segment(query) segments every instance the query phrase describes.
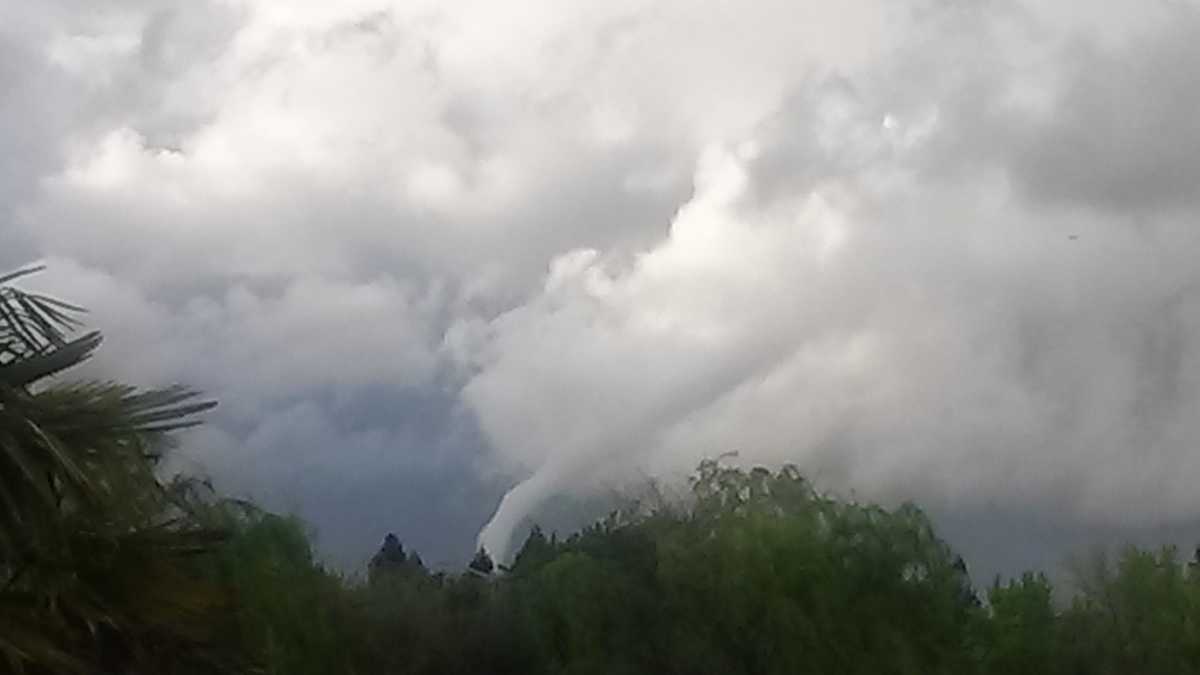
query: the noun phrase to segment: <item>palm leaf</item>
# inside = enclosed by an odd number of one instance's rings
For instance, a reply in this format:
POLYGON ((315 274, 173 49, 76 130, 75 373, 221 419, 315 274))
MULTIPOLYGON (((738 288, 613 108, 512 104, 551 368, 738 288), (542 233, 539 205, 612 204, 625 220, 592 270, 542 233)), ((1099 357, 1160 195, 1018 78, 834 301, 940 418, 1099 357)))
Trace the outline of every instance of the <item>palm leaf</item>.
POLYGON ((16 673, 160 672, 165 663, 226 664, 232 662, 207 642, 215 617, 228 605, 223 590, 197 576, 194 559, 214 550, 224 538, 224 531, 203 526, 195 511, 156 477, 155 465, 169 439, 167 432, 196 424, 195 416, 215 406, 184 386, 145 391, 113 382, 40 383, 89 359, 103 339, 96 331, 69 340, 67 335, 79 325, 73 315, 83 310, 65 302, 16 289, 11 283, 43 269, 37 265, 0 276, 0 667, 16 673))
POLYGON ((0 384, 12 387, 23 387, 79 364, 89 358, 102 341, 100 332, 91 332, 79 338, 62 344, 51 350, 24 355, 0 367, 0 384))
POLYGON ((44 266, 31 266, 0 276, 0 364, 12 363, 18 360, 46 352, 64 343, 66 333, 79 326, 79 321, 72 314, 83 312, 83 309, 62 301, 39 294, 31 294, 11 285, 11 282, 42 270, 44 266))

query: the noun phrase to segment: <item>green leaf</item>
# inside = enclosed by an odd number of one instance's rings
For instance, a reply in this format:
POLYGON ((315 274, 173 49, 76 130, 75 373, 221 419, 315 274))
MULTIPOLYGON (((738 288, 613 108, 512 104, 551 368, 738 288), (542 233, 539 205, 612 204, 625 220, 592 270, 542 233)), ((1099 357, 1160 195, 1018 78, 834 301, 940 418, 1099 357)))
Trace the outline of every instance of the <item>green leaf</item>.
POLYGON ((26 358, 0 366, 0 384, 16 387, 22 387, 78 364, 89 358, 102 341, 100 332, 91 332, 51 351, 26 358))

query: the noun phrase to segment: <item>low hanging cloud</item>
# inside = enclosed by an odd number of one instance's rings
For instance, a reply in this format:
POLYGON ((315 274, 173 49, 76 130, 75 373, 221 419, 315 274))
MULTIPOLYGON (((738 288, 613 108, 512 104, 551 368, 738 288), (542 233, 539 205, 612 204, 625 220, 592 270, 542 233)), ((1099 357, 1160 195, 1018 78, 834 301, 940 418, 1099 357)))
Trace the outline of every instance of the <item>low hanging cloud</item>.
POLYGON ((744 139, 712 146, 698 164, 694 196, 677 212, 665 241, 630 260, 610 259, 591 249, 558 258, 539 298, 491 323, 479 372, 464 391, 503 458, 530 469, 531 477, 508 494, 479 541, 505 556, 514 530, 552 494, 601 490, 640 475, 679 475, 700 459, 736 449, 747 462, 795 462, 834 486, 889 500, 918 499, 973 508, 1016 503, 1056 518, 1133 527, 1195 519, 1200 507, 1193 488, 1200 428, 1191 412, 1200 404, 1200 234, 1188 222, 1189 178, 1200 166, 1195 151, 1194 89, 1179 84, 1200 73, 1200 60, 1188 58, 1197 18, 1185 13, 1180 23, 1113 49, 1069 44, 1050 49, 1052 88, 1034 100, 1019 65, 963 57, 968 70, 933 99, 894 113, 876 88, 838 79, 805 85, 744 139), (1176 67, 1157 79, 1148 76, 1168 62, 1176 67))
POLYGON ((88 306, 109 342, 88 372, 151 384, 188 381, 223 401, 207 429, 187 438, 186 458, 226 487, 314 521, 328 556, 353 567, 393 528, 432 561, 465 559, 482 524, 481 542, 503 558, 515 533, 564 497, 582 499, 644 477, 681 477, 700 459, 736 449, 742 462, 795 462, 825 485, 888 500, 914 498, 1014 539, 1012 521, 1045 518, 1086 530, 1196 521, 1195 491, 1200 325, 1196 180, 1200 173, 1200 128, 1195 118, 1197 9, 1187 3, 1114 1, 1081 16, 1071 2, 906 0, 699 6, 690 2, 397 2, 370 0, 321 5, 273 0, 109 4, 99 10, 63 0, 22 8, 0 27, 0 259, 10 268, 41 257, 52 266, 39 285, 88 306))

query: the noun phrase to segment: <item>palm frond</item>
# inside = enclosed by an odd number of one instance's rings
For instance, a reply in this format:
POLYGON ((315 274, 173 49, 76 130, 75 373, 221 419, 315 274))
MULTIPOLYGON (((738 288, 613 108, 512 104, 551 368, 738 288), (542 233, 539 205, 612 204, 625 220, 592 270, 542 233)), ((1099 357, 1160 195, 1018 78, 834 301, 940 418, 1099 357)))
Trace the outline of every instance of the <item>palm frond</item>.
POLYGON ((98 331, 68 339, 79 324, 75 305, 15 288, 10 284, 42 269, 36 265, 0 276, 0 672, 58 673, 123 672, 175 672, 175 662, 230 663, 207 642, 216 616, 228 604, 223 590, 197 573, 196 558, 212 552, 226 534, 192 511, 176 487, 162 484, 155 470, 171 431, 197 424, 196 416, 216 405, 182 385, 144 391, 128 385, 96 381, 43 383, 49 378, 87 360, 102 342, 98 331))
POLYGON ((55 348, 22 355, 0 365, 0 385, 12 387, 23 387, 77 365, 89 358, 102 341, 100 332, 92 332, 69 342, 61 342, 55 348))
POLYGON ((63 345, 66 341, 65 335, 79 326, 81 322, 72 314, 83 313, 83 308, 43 295, 26 292, 12 285, 13 281, 43 270, 43 266, 38 265, 24 268, 0 276, 0 365, 6 365, 44 353, 63 345))

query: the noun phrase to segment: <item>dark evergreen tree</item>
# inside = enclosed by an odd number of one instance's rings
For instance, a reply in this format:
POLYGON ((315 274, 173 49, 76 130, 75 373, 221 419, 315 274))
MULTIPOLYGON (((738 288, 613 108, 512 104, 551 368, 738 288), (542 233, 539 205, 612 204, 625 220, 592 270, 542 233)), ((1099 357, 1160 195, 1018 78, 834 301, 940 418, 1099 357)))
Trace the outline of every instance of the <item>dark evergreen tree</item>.
POLYGON ((495 564, 485 548, 481 547, 476 553, 468 565, 468 569, 478 574, 485 576, 491 575, 495 568, 495 564))
POLYGON ((387 533, 380 549, 372 558, 368 565, 368 580, 372 583, 377 583, 383 579, 396 576, 425 575, 427 571, 420 557, 415 551, 406 552, 398 537, 393 533, 387 533))

